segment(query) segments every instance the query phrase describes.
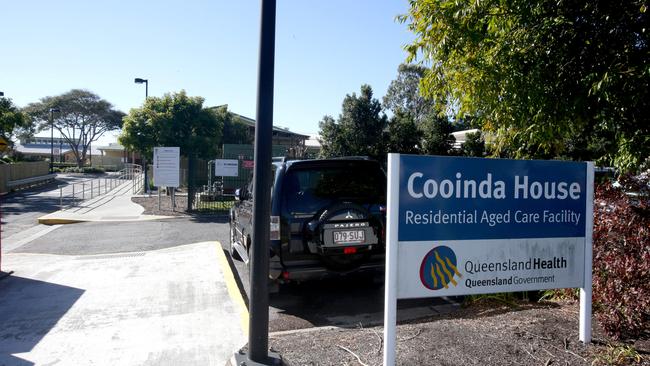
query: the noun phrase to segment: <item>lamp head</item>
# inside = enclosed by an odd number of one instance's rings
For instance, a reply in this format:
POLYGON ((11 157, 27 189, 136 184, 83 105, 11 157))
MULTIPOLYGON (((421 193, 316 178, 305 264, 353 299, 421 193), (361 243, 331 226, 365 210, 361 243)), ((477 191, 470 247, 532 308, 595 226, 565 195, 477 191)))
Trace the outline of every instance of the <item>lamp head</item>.
POLYGON ((60 112, 60 109, 58 108, 51 108, 49 109, 50 113, 56 112, 60 112))
POLYGON ((140 78, 136 78, 135 77, 134 82, 139 84, 144 83, 145 83, 149 80, 140 78))

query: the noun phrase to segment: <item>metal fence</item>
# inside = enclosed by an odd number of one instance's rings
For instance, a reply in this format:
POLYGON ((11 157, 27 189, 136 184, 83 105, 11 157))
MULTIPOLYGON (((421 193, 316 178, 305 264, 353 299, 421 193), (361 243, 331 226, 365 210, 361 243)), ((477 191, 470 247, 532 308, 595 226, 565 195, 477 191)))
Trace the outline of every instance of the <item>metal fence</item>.
POLYGON ((71 184, 59 186, 60 196, 60 208, 75 206, 88 199, 92 199, 113 192, 114 189, 124 189, 124 193, 128 193, 136 194, 142 192, 144 181, 144 176, 141 166, 133 164, 127 164, 117 175, 110 177, 91 179, 71 184))
POLYGON ((189 190, 192 196, 192 211, 204 214, 227 214, 235 201, 234 194, 236 189, 245 186, 249 181, 252 170, 244 161, 252 161, 252 157, 246 156, 240 154, 231 156, 223 157, 225 159, 234 159, 239 161, 240 173, 238 177, 221 177, 215 175, 214 160, 207 161, 197 159, 188 172, 188 181, 194 183, 194 188, 189 190), (191 180, 189 174, 192 174, 191 180))

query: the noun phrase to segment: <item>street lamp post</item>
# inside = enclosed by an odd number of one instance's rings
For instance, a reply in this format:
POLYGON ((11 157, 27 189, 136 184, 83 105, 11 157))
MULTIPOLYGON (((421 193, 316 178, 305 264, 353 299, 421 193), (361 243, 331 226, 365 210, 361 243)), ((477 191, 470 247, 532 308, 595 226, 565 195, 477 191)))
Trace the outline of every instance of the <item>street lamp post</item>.
MULTIPOLYGON (((142 157, 144 176, 144 183, 143 185, 144 193, 148 193, 148 178, 146 157, 144 152, 142 152, 142 157)), ((140 84, 144 83, 145 85, 145 103, 148 98, 148 79, 136 78, 135 77, 134 81, 136 84, 140 84)))
POLYGON ((54 131, 53 122, 53 113, 56 112, 60 112, 60 108, 50 108, 49 110, 50 114, 51 134, 51 145, 50 164, 50 174, 54 173, 53 172, 53 129, 54 131))

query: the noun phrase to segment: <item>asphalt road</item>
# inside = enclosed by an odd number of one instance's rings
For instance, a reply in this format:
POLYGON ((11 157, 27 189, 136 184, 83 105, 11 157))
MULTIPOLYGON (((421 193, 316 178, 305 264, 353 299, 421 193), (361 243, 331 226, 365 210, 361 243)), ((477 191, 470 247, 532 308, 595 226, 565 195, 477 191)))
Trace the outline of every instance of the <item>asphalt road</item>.
POLYGON ((213 241, 222 236, 228 234, 228 226, 218 222, 224 220, 214 217, 201 218, 185 217, 178 217, 169 219, 153 221, 127 222, 92 222, 64 225, 28 243, 17 248, 12 252, 21 253, 39 253, 69 255, 87 255, 147 251, 206 241, 213 241))
MULTIPOLYGON (((384 273, 378 273, 374 275, 351 275, 340 278, 283 285, 279 292, 269 295, 270 310, 269 319, 269 331, 274 332, 308 328, 330 326, 356 328, 383 324, 384 290, 384 273)), ((429 298, 427 299, 398 300, 398 321, 415 321, 459 309, 461 298, 429 298)), ((248 268, 244 262, 232 259, 226 251, 229 238, 228 223, 218 225, 217 240, 221 242, 246 303, 250 288, 248 268)))
MULTIPOLYGON (((213 217, 176 217, 157 221, 127 222, 92 222, 61 226, 14 249, 14 253, 36 253, 70 255, 91 255, 130 252, 142 252, 200 242, 218 240, 226 246, 229 239, 228 219, 213 217)), ((270 295, 270 332, 325 326, 354 327, 375 325, 383 323, 384 286, 382 273, 373 277, 350 276, 345 278, 322 281, 314 281, 284 286, 279 293, 270 295)), ((399 301, 398 320, 415 320, 444 312, 453 311, 459 305, 446 299, 432 299, 399 301)), ((239 282, 242 295, 247 302, 248 282, 248 268, 241 262, 228 257, 231 268, 239 282)), ((17 214, 20 220, 13 220, 9 227, 27 219, 29 213, 24 212, 17 214)), ((40 201, 37 207, 48 207, 42 203, 50 193, 45 191, 38 194, 40 201)), ((27 209, 23 202, 22 210, 27 209)))
POLYGON ((2 212, 1 234, 3 238, 7 238, 13 235, 24 231, 38 225, 37 219, 46 214, 59 210, 60 198, 60 187, 63 187, 64 193, 68 191, 71 184, 89 180, 94 178, 94 176, 84 175, 85 176, 62 174, 58 174, 55 182, 45 185, 14 192, 0 197, 0 204, 2 212))

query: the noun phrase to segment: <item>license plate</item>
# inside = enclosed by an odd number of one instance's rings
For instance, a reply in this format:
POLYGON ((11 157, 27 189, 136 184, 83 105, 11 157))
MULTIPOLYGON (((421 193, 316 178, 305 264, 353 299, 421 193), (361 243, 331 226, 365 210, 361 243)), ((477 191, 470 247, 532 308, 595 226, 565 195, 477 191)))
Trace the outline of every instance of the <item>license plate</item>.
POLYGON ((334 237, 334 243, 338 244, 347 243, 361 243, 365 241, 365 234, 364 230, 345 230, 341 231, 333 231, 334 237))

